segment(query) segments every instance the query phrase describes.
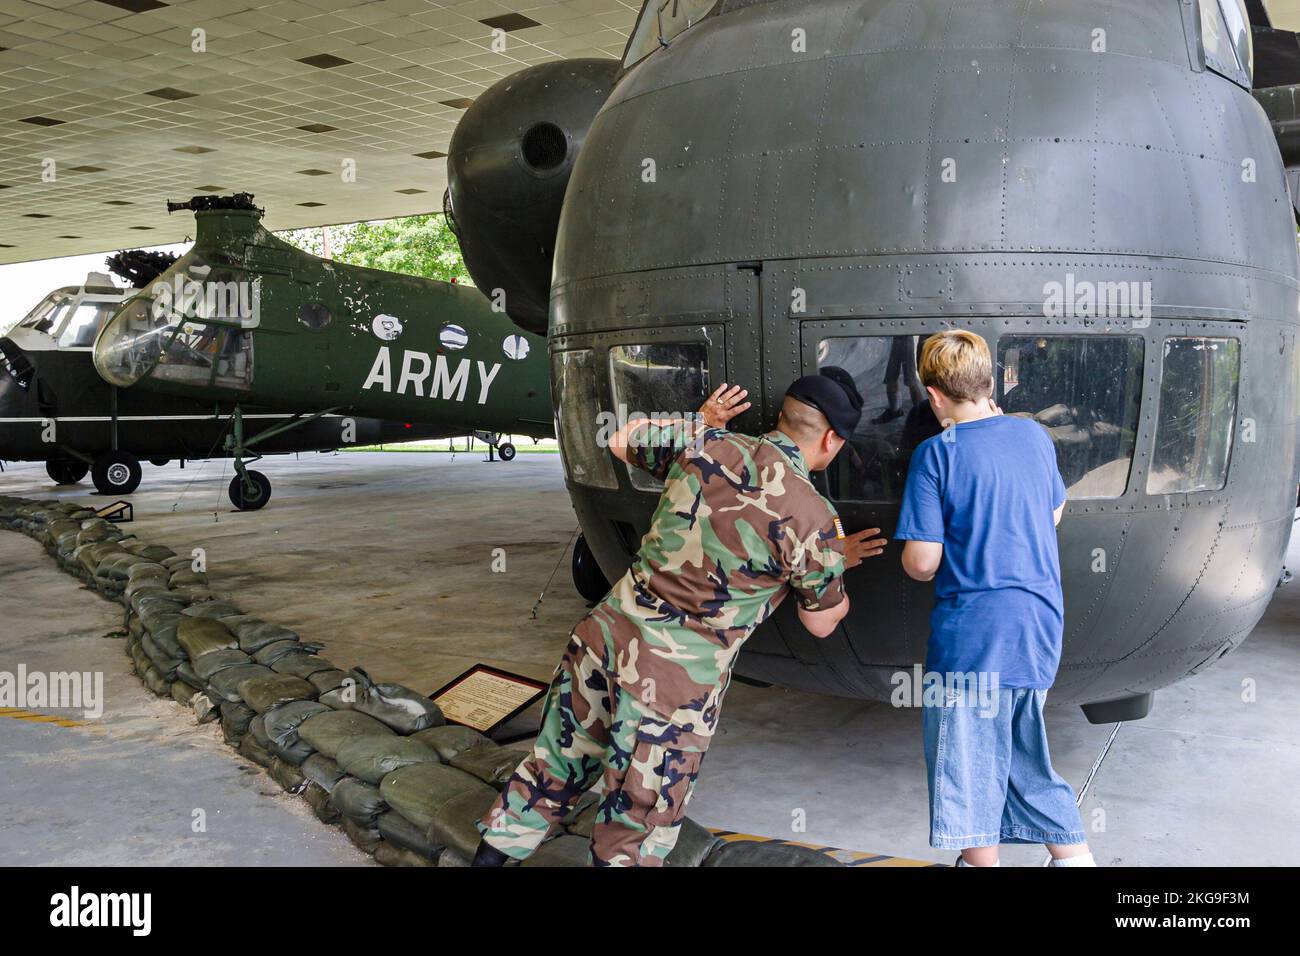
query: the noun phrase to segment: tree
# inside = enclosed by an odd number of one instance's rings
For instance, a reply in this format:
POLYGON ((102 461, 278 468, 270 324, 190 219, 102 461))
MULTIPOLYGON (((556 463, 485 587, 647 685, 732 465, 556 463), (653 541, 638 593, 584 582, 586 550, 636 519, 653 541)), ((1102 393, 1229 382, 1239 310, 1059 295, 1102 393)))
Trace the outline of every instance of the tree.
MULTIPOLYGON (((442 214, 424 214, 402 218, 329 227, 333 259, 339 262, 468 285, 472 284, 464 263, 457 240, 442 214)), ((323 238, 321 229, 301 229, 278 234, 280 238, 314 255, 323 255, 323 238)))

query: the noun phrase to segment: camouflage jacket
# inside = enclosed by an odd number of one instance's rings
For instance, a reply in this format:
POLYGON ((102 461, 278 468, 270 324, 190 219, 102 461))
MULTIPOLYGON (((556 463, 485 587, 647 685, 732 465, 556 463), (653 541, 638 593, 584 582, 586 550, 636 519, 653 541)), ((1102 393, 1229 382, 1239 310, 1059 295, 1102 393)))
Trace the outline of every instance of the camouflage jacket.
POLYGON ((760 437, 677 423, 643 426, 634 433, 629 460, 666 483, 653 519, 629 570, 573 632, 605 659, 607 668, 625 691, 636 695, 648 712, 668 722, 678 749, 705 749, 714 731, 735 658, 743 642, 791 590, 806 610, 829 609, 844 600, 842 529, 834 508, 814 489, 798 445, 777 430, 760 437))

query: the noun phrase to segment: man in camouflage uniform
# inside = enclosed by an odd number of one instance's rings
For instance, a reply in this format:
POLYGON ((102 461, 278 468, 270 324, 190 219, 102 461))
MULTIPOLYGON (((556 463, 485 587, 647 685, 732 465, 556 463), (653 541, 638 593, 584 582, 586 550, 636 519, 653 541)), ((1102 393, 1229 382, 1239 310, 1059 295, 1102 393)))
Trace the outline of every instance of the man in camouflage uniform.
POLYGON ((487 866, 527 857, 584 792, 602 783, 590 854, 596 866, 662 865, 673 846, 702 761, 715 730, 734 661, 744 641, 791 590, 797 597, 801 622, 818 638, 831 634, 849 609, 842 572, 884 549, 876 528, 845 537, 835 510, 812 486, 808 471, 825 469, 857 425, 862 399, 828 377, 809 376, 790 386, 776 430, 757 438, 723 430, 726 423, 749 407, 744 389, 723 385, 707 400, 696 421, 635 419, 613 436, 609 447, 616 456, 666 482, 655 515, 629 570, 575 628, 551 686, 534 752, 518 766, 498 801, 478 825, 483 837, 474 865, 487 866))

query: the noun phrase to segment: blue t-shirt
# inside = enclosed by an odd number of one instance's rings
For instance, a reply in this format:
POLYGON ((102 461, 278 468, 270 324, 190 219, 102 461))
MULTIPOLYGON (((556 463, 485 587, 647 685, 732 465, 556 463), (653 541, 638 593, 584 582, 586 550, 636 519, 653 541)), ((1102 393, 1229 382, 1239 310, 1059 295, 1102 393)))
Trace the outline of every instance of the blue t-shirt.
POLYGON ((961 423, 919 445, 912 458, 895 539, 941 542, 945 549, 935 580, 935 598, 926 663, 927 672, 994 674, 1002 687, 1045 689, 1053 684, 1060 660, 1063 628, 1063 606, 1058 547, 1052 512, 1067 499, 1048 431, 1032 420, 1007 415, 961 423))

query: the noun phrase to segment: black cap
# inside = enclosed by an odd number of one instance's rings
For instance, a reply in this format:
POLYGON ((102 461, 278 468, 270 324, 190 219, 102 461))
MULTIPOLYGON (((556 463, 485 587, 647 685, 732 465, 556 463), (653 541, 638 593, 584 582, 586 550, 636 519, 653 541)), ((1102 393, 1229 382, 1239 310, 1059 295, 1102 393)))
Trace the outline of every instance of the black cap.
POLYGON ((787 390, 786 395, 819 410, 827 419, 831 427, 838 435, 846 440, 851 437, 860 420, 863 400, 855 387, 845 384, 838 376, 812 375, 798 379, 787 390))

